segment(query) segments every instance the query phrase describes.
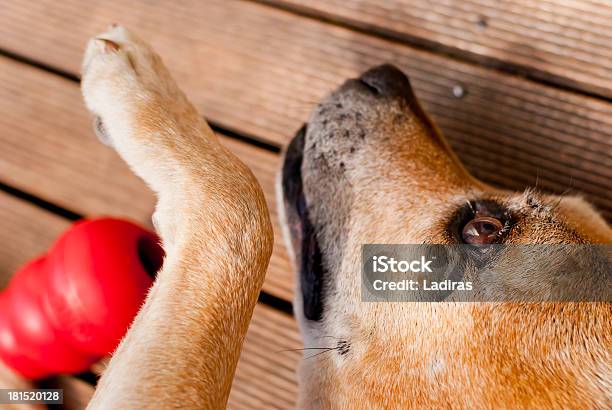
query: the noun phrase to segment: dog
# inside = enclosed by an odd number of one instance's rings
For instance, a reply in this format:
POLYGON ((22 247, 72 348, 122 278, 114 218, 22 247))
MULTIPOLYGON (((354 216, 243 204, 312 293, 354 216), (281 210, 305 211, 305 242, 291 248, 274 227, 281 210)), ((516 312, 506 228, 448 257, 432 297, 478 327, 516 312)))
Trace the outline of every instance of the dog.
MULTIPOLYGON (((612 230, 595 210, 580 197, 547 195, 532 189, 519 193, 496 189, 472 177, 451 150, 443 136, 419 104, 408 78, 394 66, 382 65, 344 83, 321 102, 287 148, 278 189, 286 243, 299 277, 294 306, 307 351, 299 369, 300 392, 299 407, 307 409, 456 408, 468 409, 533 408, 612 408, 612 299, 590 303, 408 303, 362 302, 361 297, 361 244, 611 244, 612 230)), ((565 255, 557 254, 539 277, 556 277, 553 267, 563 266, 565 255)), ((527 267, 518 265, 505 274, 521 273, 527 267)), ((608 297, 610 288, 610 264, 606 265, 608 297)))
MULTIPOLYGON (((295 308, 306 347, 326 351, 302 362, 300 368, 300 408, 544 408, 607 408, 612 402, 612 309, 610 303, 365 303, 360 300, 360 245, 368 243, 531 243, 610 244, 612 232, 605 222, 582 198, 547 195, 531 190, 518 194, 494 188, 475 179, 466 171, 419 104, 404 73, 385 64, 348 81, 322 101, 287 149, 279 185, 280 207, 289 251, 299 277, 295 308)), ((93 409, 128 408, 223 408, 226 404, 240 350, 272 251, 272 228, 261 188, 247 167, 220 144, 217 137, 179 89, 160 59, 146 43, 122 27, 114 26, 88 43, 82 69, 82 89, 85 103, 93 115, 96 134, 114 149, 159 196, 153 221, 167 256, 145 303, 102 376, 89 407, 93 409)))

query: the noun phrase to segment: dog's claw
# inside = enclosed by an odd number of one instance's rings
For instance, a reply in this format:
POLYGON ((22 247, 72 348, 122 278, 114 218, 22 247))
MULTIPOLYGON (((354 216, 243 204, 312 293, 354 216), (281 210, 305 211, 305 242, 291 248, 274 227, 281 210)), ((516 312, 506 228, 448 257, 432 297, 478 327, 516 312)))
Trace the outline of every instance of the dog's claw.
POLYGON ((115 52, 119 50, 120 46, 119 44, 113 41, 107 39, 101 38, 97 38, 96 37, 95 42, 100 51, 104 53, 108 53, 115 52))

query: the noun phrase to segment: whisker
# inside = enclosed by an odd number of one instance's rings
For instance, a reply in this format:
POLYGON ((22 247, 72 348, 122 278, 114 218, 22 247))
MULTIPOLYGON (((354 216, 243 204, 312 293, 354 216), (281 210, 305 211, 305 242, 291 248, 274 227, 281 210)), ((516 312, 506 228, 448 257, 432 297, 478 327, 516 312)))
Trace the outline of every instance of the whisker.
POLYGON ((569 187, 563 191, 560 195, 561 196, 567 195, 570 192, 576 189, 573 187, 569 187))
POLYGON ((337 348, 329 348, 328 350, 324 351, 321 352, 308 357, 305 357, 304 360, 310 359, 325 353, 327 353, 334 350, 337 350, 337 348))
POLYGON ((336 348, 326 347, 310 347, 308 348, 300 348, 290 349, 286 349, 275 351, 275 353, 289 352, 298 351, 317 350, 323 350, 334 349, 336 348))
POLYGON ((566 195, 572 191, 575 190, 573 176, 570 176, 570 182, 568 188, 567 188, 560 194, 559 195, 559 200, 551 207, 551 211, 553 211, 559 207, 565 195, 566 195))

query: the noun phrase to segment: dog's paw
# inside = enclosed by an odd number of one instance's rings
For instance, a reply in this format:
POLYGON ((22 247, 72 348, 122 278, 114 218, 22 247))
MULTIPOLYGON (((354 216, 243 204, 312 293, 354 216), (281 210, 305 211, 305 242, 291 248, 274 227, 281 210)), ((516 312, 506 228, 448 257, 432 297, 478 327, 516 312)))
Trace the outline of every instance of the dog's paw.
POLYGON ((112 25, 108 31, 90 39, 86 49, 82 67, 82 90, 87 107, 97 117, 98 129, 104 125, 99 118, 111 114, 114 107, 128 103, 128 99, 138 86, 139 81, 132 55, 139 50, 132 45, 132 36, 124 27, 112 25))
POLYGON ((86 105, 93 115, 95 132, 103 142, 114 147, 141 177, 151 184, 155 176, 150 172, 160 173, 183 166, 170 160, 177 157, 177 151, 185 148, 195 132, 207 131, 204 121, 177 86, 159 56, 143 41, 123 27, 114 25, 105 32, 91 39, 88 43, 83 62, 81 86, 86 105))
POLYGON ((105 32, 91 39, 87 46, 82 67, 82 90, 86 105, 94 117, 94 131, 105 143, 109 143, 117 148, 117 138, 132 138, 138 135, 136 130, 147 123, 147 112, 149 117, 173 111, 190 105, 171 77, 158 55, 143 41, 123 27, 114 25, 105 32))

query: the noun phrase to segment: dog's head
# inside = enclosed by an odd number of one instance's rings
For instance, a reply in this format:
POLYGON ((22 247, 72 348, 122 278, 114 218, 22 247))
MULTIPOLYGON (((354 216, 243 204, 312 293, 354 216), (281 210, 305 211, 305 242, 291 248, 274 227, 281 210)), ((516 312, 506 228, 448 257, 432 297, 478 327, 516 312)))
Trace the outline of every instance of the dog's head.
POLYGON ((286 152, 281 181, 284 219, 289 248, 299 277, 295 308, 307 348, 300 370, 302 406, 316 408, 453 406, 482 407, 505 405, 601 404, 612 398, 609 389, 612 372, 610 358, 612 307, 607 303, 365 303, 361 301, 361 245, 370 243, 387 244, 588 243, 612 243, 612 232, 603 219, 581 198, 546 195, 533 190, 517 193, 492 188, 469 175, 417 101, 407 77, 393 66, 385 65, 371 69, 358 78, 347 81, 318 105, 305 126, 298 132, 286 152))

